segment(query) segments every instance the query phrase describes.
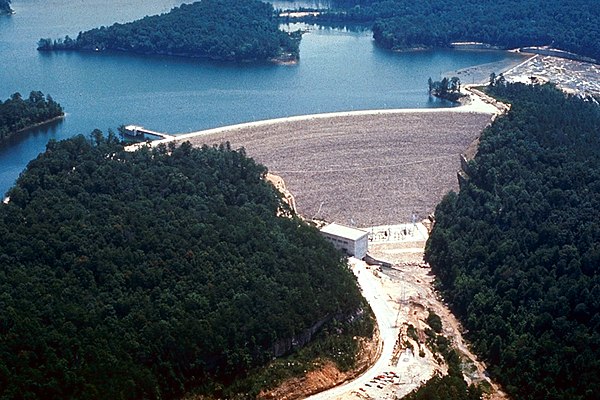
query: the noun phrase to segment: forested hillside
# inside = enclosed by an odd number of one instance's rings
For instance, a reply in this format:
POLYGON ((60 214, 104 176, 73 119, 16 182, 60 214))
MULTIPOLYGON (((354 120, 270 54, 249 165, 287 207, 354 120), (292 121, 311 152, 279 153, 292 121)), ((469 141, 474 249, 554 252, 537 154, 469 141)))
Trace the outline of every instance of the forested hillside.
POLYGON ((559 0, 537 1, 507 0, 430 0, 417 2, 408 0, 334 0, 338 7, 342 8, 343 12, 327 13, 319 20, 342 23, 358 22, 372 24, 375 39, 381 46, 392 49, 402 49, 420 47, 448 47, 452 42, 469 41, 482 42, 506 48, 536 45, 549 45, 600 60, 600 9, 597 0, 559 0))
POLYGON ((468 167, 469 178, 458 194, 450 193, 436 209, 436 223, 427 245, 426 258, 438 278, 441 291, 453 310, 462 320, 475 349, 489 362, 493 373, 515 399, 596 399, 600 390, 600 214, 600 106, 577 98, 569 98, 551 86, 529 86, 510 84, 490 88, 493 95, 512 103, 511 112, 497 120, 482 136, 478 154, 468 167))
POLYGON ((12 10, 10 6, 11 0, 0 0, 0 15, 3 14, 7 14, 12 12, 12 10))
POLYGON ((122 24, 117 23, 109 27, 103 27, 80 33, 75 40, 67 36, 62 40, 40 39, 37 49, 42 51, 57 50, 104 51, 108 50, 147 54, 171 55, 208 58, 217 60, 236 61, 263 61, 272 59, 290 61, 298 59, 300 33, 287 33, 279 30, 278 21, 270 4, 255 0, 204 0, 191 4, 183 4, 168 13, 156 16, 150 16, 130 23, 122 24))
POLYGON ((297 218, 277 216, 285 208, 274 188, 263 181, 266 169, 227 145, 216 148, 192 148, 189 144, 126 153, 111 132, 106 140, 98 130, 88 139, 81 136, 62 142, 49 142, 47 151, 31 162, 10 193, 10 203, 0 207, 0 399, 174 399, 191 390, 232 399, 232 390, 248 393, 257 390, 232 381, 245 377, 248 371, 269 361, 315 324, 336 317, 338 333, 364 306, 353 276, 342 258, 320 234, 297 218))
POLYGON ((41 91, 32 91, 27 99, 23 99, 20 93, 14 93, 10 98, 3 102, 0 99, 0 142, 21 130, 63 115, 63 110, 59 103, 54 101, 50 95, 45 96, 41 91))

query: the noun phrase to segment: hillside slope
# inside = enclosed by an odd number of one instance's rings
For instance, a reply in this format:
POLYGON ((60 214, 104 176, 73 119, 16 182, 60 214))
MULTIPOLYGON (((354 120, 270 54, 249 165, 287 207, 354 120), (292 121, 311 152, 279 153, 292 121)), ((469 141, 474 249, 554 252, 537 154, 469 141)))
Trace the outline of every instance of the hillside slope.
MULTIPOLYGON (((364 304, 353 276, 338 253, 313 229, 296 218, 278 217, 282 205, 273 187, 263 181, 266 169, 227 145, 197 149, 188 145, 126 153, 112 134, 105 140, 97 130, 89 140, 81 136, 62 142, 49 142, 47 151, 31 162, 10 193, 10 203, 0 208, 0 398, 89 399, 179 398, 190 390, 230 397, 229 384, 305 340, 309 328, 335 317, 342 321, 360 311, 364 304)), ((254 389, 237 386, 239 392, 254 389)))
POLYGON ((497 120, 482 136, 478 153, 466 171, 470 177, 458 194, 450 193, 436 209, 436 223, 427 245, 426 258, 438 278, 444 297, 462 320, 476 349, 492 366, 492 370, 514 399, 594 399, 600 390, 600 224, 596 217, 600 212, 600 106, 568 96, 548 85, 529 87, 518 83, 493 87, 492 93, 511 103, 511 112, 497 120))

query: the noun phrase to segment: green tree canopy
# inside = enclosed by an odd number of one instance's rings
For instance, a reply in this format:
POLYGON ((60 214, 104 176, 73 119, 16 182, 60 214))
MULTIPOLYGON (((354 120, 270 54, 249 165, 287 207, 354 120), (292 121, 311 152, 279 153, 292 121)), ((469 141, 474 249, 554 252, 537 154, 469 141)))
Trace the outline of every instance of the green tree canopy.
POLYGON ((507 0, 432 0, 424 1, 396 0, 334 0, 333 4, 342 9, 323 13, 320 17, 309 17, 317 22, 342 24, 349 23, 364 23, 372 26, 375 39, 381 46, 392 49, 447 47, 454 42, 481 42, 504 48, 514 48, 526 46, 547 45, 600 60, 600 9, 596 0, 559 0, 537 1, 507 0))
POLYGON ((295 217, 277 216, 285 206, 275 189, 264 181, 265 168, 229 146, 194 148, 189 144, 126 153, 112 132, 106 139, 96 130, 88 139, 81 136, 62 142, 50 141, 47 151, 31 162, 10 193, 10 203, 0 208, 0 398, 89 399, 124 398, 179 398, 190 389, 223 396, 223 388, 283 351, 292 350, 297 338, 305 338, 307 330, 325 319, 354 317, 364 305, 355 280, 342 257, 315 229, 295 217))
POLYGON ((256 0, 204 0, 191 4, 183 4, 164 14, 146 17, 140 20, 124 24, 117 23, 109 27, 103 27, 80 33, 75 40, 67 36, 63 39, 55 40, 44 38, 38 42, 38 50, 120 51, 144 54, 154 54, 209 58, 217 60, 236 61, 262 61, 272 59, 294 60, 298 58, 300 33, 287 33, 280 30, 272 5, 256 0))
POLYGON ((567 96, 550 85, 539 86, 499 83, 497 79, 490 92, 512 104, 510 113, 497 119, 483 134, 477 155, 468 165, 468 178, 463 182, 459 194, 449 194, 436 209, 436 223, 426 247, 426 257, 437 277, 444 297, 462 320, 477 351, 490 363, 493 372, 511 395, 518 399, 594 399, 600 391, 600 245, 600 224, 596 216, 600 214, 600 107, 593 102, 567 96))
POLYGON ((54 101, 50 95, 44 96, 42 92, 38 91, 32 91, 27 99, 23 99, 21 94, 17 92, 4 102, 0 101, 0 142, 19 131, 64 115, 63 109, 58 103, 54 101))

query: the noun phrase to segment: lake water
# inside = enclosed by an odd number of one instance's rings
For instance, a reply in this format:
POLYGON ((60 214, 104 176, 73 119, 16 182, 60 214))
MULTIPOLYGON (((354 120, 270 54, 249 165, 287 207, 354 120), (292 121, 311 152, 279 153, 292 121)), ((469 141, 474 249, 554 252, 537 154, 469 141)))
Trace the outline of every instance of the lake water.
MULTIPOLYGON (((35 45, 41 37, 59 38, 67 34, 75 38, 79 31, 116 22, 126 22, 149 15, 165 12, 180 4, 182 0, 70 0, 14 0, 12 5, 17 14, 0 18, 0 98, 4 100, 17 91, 25 97, 33 90, 41 90, 62 104, 67 114, 63 121, 23 134, 0 147, 0 194, 5 193, 29 161, 42 152, 49 138, 62 139, 78 134, 89 134, 94 128, 115 130, 120 124, 134 124, 169 133, 181 133, 232 124, 285 116, 360 109, 441 107, 450 105, 429 99, 426 88, 429 76, 436 79, 444 72, 480 64, 497 62, 514 56, 504 52, 462 51, 430 51, 395 53, 380 49, 374 43, 369 32, 355 32, 327 29, 313 29, 302 38, 300 63, 292 66, 261 64, 230 65, 194 59, 136 56, 121 54, 69 53, 38 53, 35 45)), ((318 2, 293 1, 296 6, 322 4, 318 2)), ((276 2, 276 7, 283 8, 287 2, 276 2)))

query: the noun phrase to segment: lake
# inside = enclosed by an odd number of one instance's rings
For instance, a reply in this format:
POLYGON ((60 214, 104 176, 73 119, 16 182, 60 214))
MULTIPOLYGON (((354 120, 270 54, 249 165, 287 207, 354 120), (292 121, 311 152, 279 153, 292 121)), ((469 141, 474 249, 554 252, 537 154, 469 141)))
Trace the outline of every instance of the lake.
MULTIPOLYGON (((117 22, 126 22, 148 15, 166 12, 180 4, 181 0, 81 0, 77 2, 62 0, 14 0, 12 6, 16 14, 0 18, 0 56, 3 61, 0 71, 0 98, 4 100, 17 91, 25 97, 33 90, 40 90, 62 104, 67 114, 62 121, 28 132, 0 146, 0 194, 6 192, 29 161, 43 151, 49 139, 63 139, 78 134, 88 134, 95 128, 105 131, 123 124, 133 124, 168 133, 182 133, 232 124, 279 117, 326 112, 366 109, 448 107, 447 103, 431 100, 427 93, 427 78, 438 79, 442 73, 475 65, 505 61, 519 56, 497 51, 461 51, 443 50, 396 53, 377 48, 368 30, 363 32, 313 28, 302 37, 299 64, 290 66, 266 64, 226 64, 195 59, 88 53, 38 53, 35 45, 41 37, 59 38, 68 35, 75 37, 80 31, 117 22)), ((320 5, 324 3, 293 1, 296 6, 320 5)), ((287 2, 276 2, 276 8, 284 8, 287 2)))

